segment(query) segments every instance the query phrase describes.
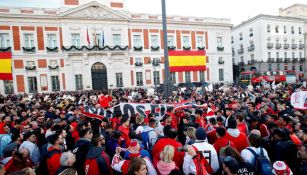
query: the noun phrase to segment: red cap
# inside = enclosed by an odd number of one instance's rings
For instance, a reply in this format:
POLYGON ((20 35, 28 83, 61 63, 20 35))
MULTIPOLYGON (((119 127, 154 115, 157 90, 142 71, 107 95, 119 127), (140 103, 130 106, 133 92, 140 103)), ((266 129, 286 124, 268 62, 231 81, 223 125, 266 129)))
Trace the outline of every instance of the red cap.
POLYGON ((131 141, 130 145, 129 146, 129 147, 133 147, 137 146, 138 142, 136 141, 131 141))

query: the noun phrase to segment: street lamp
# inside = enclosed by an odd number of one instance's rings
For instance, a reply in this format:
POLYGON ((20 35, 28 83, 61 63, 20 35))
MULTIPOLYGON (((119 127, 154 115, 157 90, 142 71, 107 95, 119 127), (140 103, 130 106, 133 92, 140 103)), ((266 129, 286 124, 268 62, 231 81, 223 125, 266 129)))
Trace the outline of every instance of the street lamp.
POLYGON ((165 0, 161 0, 162 8, 162 20, 163 26, 164 50, 164 56, 165 60, 164 65, 165 69, 164 76, 164 85, 163 89, 164 93, 164 99, 168 99, 168 97, 172 96, 173 85, 171 81, 170 80, 169 60, 168 57, 168 50, 167 33, 167 28, 166 13, 166 9, 165 0))

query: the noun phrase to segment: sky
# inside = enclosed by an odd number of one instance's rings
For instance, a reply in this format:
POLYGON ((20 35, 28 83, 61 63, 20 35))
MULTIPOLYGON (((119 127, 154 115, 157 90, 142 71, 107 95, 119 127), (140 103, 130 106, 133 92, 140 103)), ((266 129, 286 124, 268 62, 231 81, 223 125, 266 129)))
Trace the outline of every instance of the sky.
MULTIPOLYGON (((236 25, 257 15, 260 14, 278 15, 279 8, 285 8, 296 3, 307 4, 307 0, 209 0, 166 0, 167 15, 192 16, 199 17, 206 17, 225 18, 230 19, 232 24, 236 25)), ((161 14, 161 0, 126 0, 127 4, 127 10, 132 12, 161 14)), ((0 6, 29 6, 50 8, 59 6, 58 0, 0 0, 0 6)))

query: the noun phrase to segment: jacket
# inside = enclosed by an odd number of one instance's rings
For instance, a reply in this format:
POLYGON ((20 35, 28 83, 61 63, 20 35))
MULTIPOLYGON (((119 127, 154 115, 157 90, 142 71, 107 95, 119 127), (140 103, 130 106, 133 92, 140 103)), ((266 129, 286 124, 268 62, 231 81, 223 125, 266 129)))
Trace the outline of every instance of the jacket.
POLYGON ((249 143, 247 136, 243 133, 242 133, 237 129, 233 129, 229 128, 226 133, 224 137, 229 140, 233 142, 239 152, 240 152, 244 149, 248 147, 249 143))
POLYGON ((84 138, 80 138, 77 142, 73 151, 76 155, 76 161, 74 165, 78 173, 78 175, 85 175, 84 166, 85 160, 88 153, 88 152, 92 146, 91 142, 88 140, 84 138))
MULTIPOLYGON (((214 173, 215 172, 219 169, 219 165, 218 156, 216 151, 214 147, 210 144, 204 141, 201 141, 197 140, 192 146, 196 147, 198 151, 210 151, 211 153, 211 157, 209 161, 207 158, 208 164, 209 162, 212 169, 214 173)), ((186 174, 196 174, 196 166, 193 159, 191 155, 187 153, 185 153, 183 167, 183 172, 186 174)), ((204 158, 209 156, 205 153, 203 153, 204 158)))
POLYGON ((213 145, 218 155, 220 153, 220 149, 229 145, 230 146, 234 148, 236 148, 235 144, 231 141, 224 137, 220 137, 222 138, 217 138, 217 139, 213 145))
POLYGON ((85 166, 84 164, 85 169, 85 173, 89 175, 113 175, 113 173, 111 165, 111 161, 109 157, 104 151, 102 147, 92 147, 89 151, 86 157, 85 166), (96 170, 96 165, 99 168, 97 169, 96 170))
POLYGON ((37 145, 29 141, 25 141, 20 145, 19 149, 26 148, 29 150, 30 154, 31 161, 35 164, 33 165, 37 165, 39 163, 40 159, 40 151, 37 145))
POLYGON ((48 150, 47 164, 49 175, 54 175, 58 174, 56 173, 61 166, 60 163, 60 158, 62 153, 61 150, 53 147, 50 147, 48 150))

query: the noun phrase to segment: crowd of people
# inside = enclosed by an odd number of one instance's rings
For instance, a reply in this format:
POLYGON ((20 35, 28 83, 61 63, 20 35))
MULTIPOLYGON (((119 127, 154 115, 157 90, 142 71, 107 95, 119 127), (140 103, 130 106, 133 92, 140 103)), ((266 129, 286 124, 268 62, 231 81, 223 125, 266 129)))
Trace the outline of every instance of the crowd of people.
POLYGON ((157 91, 153 94, 148 94, 145 89, 120 89, 101 91, 86 91, 60 92, 49 94, 35 94, 31 95, 23 94, 0 95, 0 155, 1 161, 0 174, 26 175, 114 175, 118 174, 129 175, 178 175, 235 174, 242 175, 263 174, 290 175, 307 175, 307 117, 304 110, 298 110, 293 108, 290 103, 291 94, 296 91, 304 90, 304 85, 280 85, 276 88, 266 85, 243 87, 236 85, 216 87, 210 90, 203 88, 188 88, 175 90, 173 96, 166 100, 162 99, 163 91, 157 91), (147 111, 144 115, 139 113, 131 114, 113 110, 113 107, 122 103, 134 103, 167 104, 176 106, 185 101, 195 104, 189 107, 167 108, 162 116, 153 115, 152 111, 147 111), (98 118, 85 115, 89 112, 102 117, 98 118))

